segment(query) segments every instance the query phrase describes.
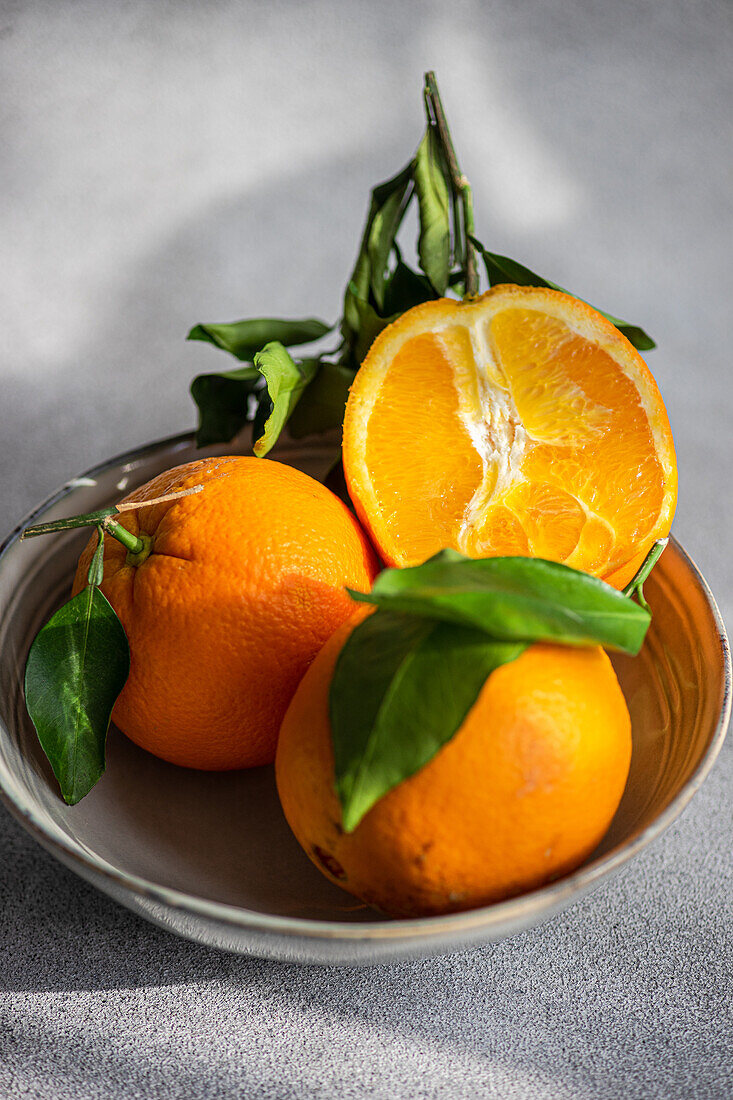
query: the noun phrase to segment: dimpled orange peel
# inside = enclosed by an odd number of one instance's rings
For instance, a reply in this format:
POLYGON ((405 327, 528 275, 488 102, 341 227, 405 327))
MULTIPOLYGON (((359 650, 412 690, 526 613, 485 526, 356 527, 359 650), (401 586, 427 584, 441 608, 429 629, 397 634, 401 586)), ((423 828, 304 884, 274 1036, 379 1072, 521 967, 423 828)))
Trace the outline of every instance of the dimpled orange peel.
POLYGON ((591 853, 606 832, 623 793, 630 765, 631 731, 628 710, 609 658, 601 648, 532 644, 515 660, 492 671, 458 732, 417 773, 404 780, 377 801, 350 834, 344 831, 334 780, 334 762, 329 715, 329 690, 337 657, 353 626, 350 622, 329 640, 302 680, 286 714, 277 746, 276 777, 282 806, 292 831, 313 863, 336 884, 393 917, 416 917, 472 908, 535 888, 574 869, 591 853))
MULTIPOLYGON (((225 770, 272 762, 280 723, 299 680, 325 641, 354 611, 344 586, 369 589, 377 568, 373 552, 356 519, 333 493, 304 473, 278 462, 250 457, 207 458, 167 471, 129 495, 125 503, 143 501, 203 485, 203 490, 177 500, 122 512, 119 522, 147 543, 145 556, 132 557, 116 539, 105 538, 103 592, 115 610, 128 637, 131 659, 130 675, 114 707, 113 720, 134 742, 167 761, 193 768, 225 770)), ((96 534, 80 558, 73 591, 84 588, 96 534)))
POLYGON ((575 297, 552 289, 499 285, 474 300, 440 299, 411 308, 376 338, 357 375, 349 396, 344 425, 344 468, 350 495, 384 560, 390 565, 414 566, 447 546, 473 557, 516 554, 549 558, 592 573, 621 588, 631 579, 655 540, 669 534, 677 495, 676 459, 667 414, 656 384, 642 356, 604 316, 575 297))

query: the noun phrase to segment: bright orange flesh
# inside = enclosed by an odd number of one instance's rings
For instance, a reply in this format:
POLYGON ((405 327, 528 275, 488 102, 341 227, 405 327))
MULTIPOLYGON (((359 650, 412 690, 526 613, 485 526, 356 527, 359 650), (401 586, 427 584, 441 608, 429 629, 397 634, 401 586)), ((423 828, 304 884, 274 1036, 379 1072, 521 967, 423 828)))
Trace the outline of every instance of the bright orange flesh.
POLYGON ((593 851, 606 831, 622 797, 630 765, 631 731, 628 711, 609 659, 601 649, 532 645, 516 660, 492 672, 458 733, 418 773, 400 783, 375 804, 351 834, 344 834, 335 789, 328 697, 335 661, 353 625, 348 623, 328 642, 302 680, 282 724, 276 758, 276 775, 282 807, 294 834, 315 865, 335 883, 392 916, 421 916, 477 907, 537 887, 574 869, 593 851))
MULTIPOLYGON (((282 463, 247 456, 200 460, 167 472, 132 493, 126 500, 141 501, 200 484, 204 490, 176 501, 121 513, 120 523, 133 533, 153 536, 152 553, 141 565, 129 565, 126 550, 110 536, 106 536, 103 591, 120 617, 130 645, 132 671, 112 713, 115 723, 137 744, 169 762, 195 768, 225 770, 272 762, 278 729, 297 684, 324 642, 353 614, 354 606, 343 587, 368 590, 376 572, 376 559, 357 521, 335 495, 310 477, 282 463)), ((73 591, 85 584, 96 535, 81 556, 73 591)))
POLYGON ((552 290, 499 286, 473 302, 461 303, 445 299, 416 306, 377 338, 358 374, 349 398, 344 427, 344 467, 351 498, 386 562, 402 566, 416 565, 446 546, 476 557, 515 553, 549 558, 592 572, 622 587, 653 542, 669 532, 676 501, 676 462, 668 419, 658 389, 642 357, 606 319, 582 302, 552 290))

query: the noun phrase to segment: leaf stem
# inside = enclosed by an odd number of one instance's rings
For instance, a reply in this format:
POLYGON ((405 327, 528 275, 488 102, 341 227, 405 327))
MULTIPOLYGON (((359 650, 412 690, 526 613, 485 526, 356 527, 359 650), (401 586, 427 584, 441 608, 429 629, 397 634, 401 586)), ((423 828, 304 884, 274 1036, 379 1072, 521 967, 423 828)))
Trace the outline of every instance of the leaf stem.
POLYGON ((630 594, 636 586, 643 583, 648 577, 657 561, 666 547, 669 540, 666 538, 655 541, 634 577, 623 589, 623 594, 630 594))
POLYGON ((147 536, 137 537, 112 518, 126 511, 135 511, 148 507, 174 501, 202 491, 205 485, 198 484, 157 497, 140 501, 123 501, 116 506, 111 506, 92 512, 29 527, 21 533, 20 540, 65 530, 89 527, 101 527, 124 546, 131 558, 140 557, 142 561, 150 552, 151 539, 147 536))
POLYGON ((146 548, 146 544, 143 538, 135 536, 120 524, 116 522, 108 520, 104 526, 105 532, 111 535, 127 549, 128 555, 135 556, 142 555, 146 548))
POLYGON ((58 531, 86 527, 95 527, 104 522, 110 517, 117 514, 117 509, 112 506, 97 511, 33 526, 24 530, 20 536, 22 540, 51 533, 58 531))
POLYGON ((623 594, 631 598, 636 594, 642 607, 648 607, 643 592, 643 586, 668 543, 668 537, 655 541, 634 577, 622 590, 623 594))
POLYGON ((112 518, 118 514, 117 507, 109 507, 97 511, 30 527, 21 533, 21 540, 65 530, 89 527, 101 527, 124 546, 131 555, 139 555, 146 549, 146 545, 142 538, 135 536, 112 518))
POLYGON ((89 568, 87 578, 87 585, 90 587, 100 587, 103 581, 104 567, 104 528, 101 523, 97 528, 98 539, 97 546, 92 557, 89 568))
POLYGON ((461 170, 458 162, 437 84, 435 73, 431 70, 425 74, 425 87, 424 92, 427 109, 436 127, 446 159, 454 191, 460 197, 463 215, 463 225, 465 241, 465 298, 472 297, 478 293, 479 279, 476 252, 471 238, 475 230, 472 191, 470 183, 461 170))

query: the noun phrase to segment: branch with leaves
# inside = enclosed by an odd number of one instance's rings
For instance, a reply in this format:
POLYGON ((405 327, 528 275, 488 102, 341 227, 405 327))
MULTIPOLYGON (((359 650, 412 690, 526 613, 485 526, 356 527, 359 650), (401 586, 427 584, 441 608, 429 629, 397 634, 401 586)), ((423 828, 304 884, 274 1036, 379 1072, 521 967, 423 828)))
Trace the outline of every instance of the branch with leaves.
MULTIPOLYGON (((294 439, 340 427, 351 381, 377 335, 388 325, 416 304, 445 296, 471 298, 480 291, 478 260, 482 259, 489 286, 505 283, 564 289, 516 261, 485 249, 475 236, 472 189, 458 162, 434 72, 425 75, 424 96, 427 126, 413 159, 397 174, 374 188, 356 262, 346 285, 341 321, 335 326, 313 318, 294 320, 262 318, 223 324, 196 324, 187 339, 206 341, 234 356, 245 365, 232 370, 198 375, 190 389, 199 411, 198 446, 230 441, 247 423, 253 424, 253 451, 261 458, 271 450, 286 424, 294 439), (418 212, 417 271, 406 262, 398 240, 407 211, 414 200, 418 212), (319 342, 336 330, 341 338, 336 348, 304 358, 293 356, 289 349, 319 342)), ((640 350, 650 350, 656 344, 640 327, 603 313, 640 350)))
POLYGON ((30 648, 25 674, 25 697, 29 714, 66 802, 72 806, 85 796, 104 773, 107 735, 114 705, 129 676, 130 650, 123 625, 101 589, 104 577, 104 536, 115 538, 127 550, 127 564, 137 567, 150 555, 152 539, 144 534, 138 536, 127 530, 116 518, 125 512, 158 505, 200 492, 204 486, 196 485, 145 501, 124 502, 103 509, 26 528, 20 536, 23 540, 67 530, 96 527, 97 540, 84 587, 52 615, 36 636, 30 648))

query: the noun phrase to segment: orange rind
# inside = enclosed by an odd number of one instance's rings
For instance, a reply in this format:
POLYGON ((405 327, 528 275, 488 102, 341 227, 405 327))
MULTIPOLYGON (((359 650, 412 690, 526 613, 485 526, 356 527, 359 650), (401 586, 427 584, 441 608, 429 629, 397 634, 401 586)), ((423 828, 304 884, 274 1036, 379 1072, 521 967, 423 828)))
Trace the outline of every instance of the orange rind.
POLYGON ((596 574, 620 588, 628 582, 656 539, 668 535, 676 505, 677 479, 675 452, 666 410, 653 376, 640 354, 603 315, 574 297, 551 289, 500 285, 471 301, 442 299, 415 306, 386 329, 375 340, 351 388, 344 423, 344 469, 352 502, 386 563, 411 567, 447 546, 474 557, 516 554, 548 558, 596 574))

